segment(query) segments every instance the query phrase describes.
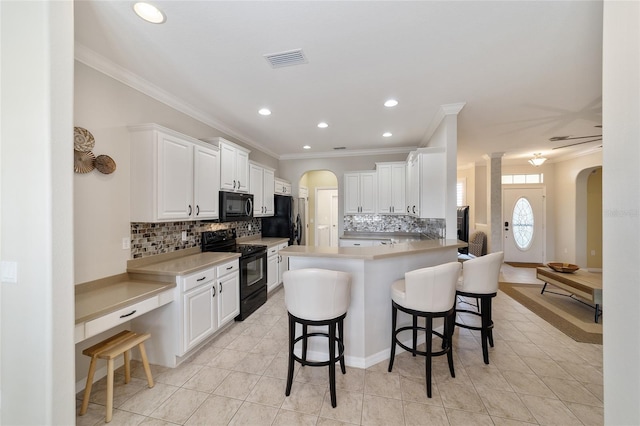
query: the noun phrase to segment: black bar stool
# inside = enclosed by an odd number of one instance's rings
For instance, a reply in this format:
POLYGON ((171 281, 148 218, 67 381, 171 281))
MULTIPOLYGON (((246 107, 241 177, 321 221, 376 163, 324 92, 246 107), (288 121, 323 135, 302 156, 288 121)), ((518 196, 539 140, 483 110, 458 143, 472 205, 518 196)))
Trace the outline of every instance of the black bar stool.
POLYGON ((289 320, 289 357, 286 396, 290 395, 293 380, 294 360, 305 366, 329 366, 329 377, 331 401, 332 407, 336 408, 335 369, 335 363, 340 363, 342 373, 346 374, 344 359, 343 323, 350 301, 350 291, 351 277, 350 273, 320 269, 299 269, 285 272, 283 276, 285 299, 289 320), (328 338, 328 360, 322 361, 311 361, 307 359, 308 338, 317 336, 328 338), (316 331, 308 332, 308 326, 328 326, 327 332, 316 331), (301 358, 294 354, 295 344, 302 341, 301 358), (296 324, 302 324, 302 334, 296 337, 296 324))
POLYGON ((460 273, 461 265, 458 261, 441 265, 416 270, 405 273, 405 279, 396 281, 392 285, 392 335, 390 361, 388 371, 392 371, 395 355, 396 344, 412 354, 425 356, 426 388, 427 397, 431 398, 432 394, 431 365, 432 357, 446 354, 451 376, 455 378, 451 340, 455 318, 455 302, 456 284, 460 273), (407 313, 412 316, 412 325, 397 328, 397 310, 407 313), (417 346, 417 339, 418 329, 425 332, 426 346, 425 351, 418 351, 417 346), (398 335, 402 332, 412 330, 412 348, 402 343, 398 335), (444 318, 443 334, 433 330, 433 318, 444 318), (433 352, 432 347, 432 340, 433 334, 442 339, 442 350, 433 352), (425 327, 418 326, 418 317, 425 318, 425 327))
POLYGON ((499 275, 504 256, 503 252, 497 252, 465 261, 463 265, 462 277, 459 281, 457 287, 456 296, 469 297, 478 300, 477 310, 460 309, 456 308, 456 314, 460 312, 475 315, 480 317, 480 326, 469 325, 456 321, 454 325, 464 328, 481 332, 481 339, 484 363, 489 364, 488 346, 494 347, 493 339, 492 298, 496 296, 498 288, 499 275))

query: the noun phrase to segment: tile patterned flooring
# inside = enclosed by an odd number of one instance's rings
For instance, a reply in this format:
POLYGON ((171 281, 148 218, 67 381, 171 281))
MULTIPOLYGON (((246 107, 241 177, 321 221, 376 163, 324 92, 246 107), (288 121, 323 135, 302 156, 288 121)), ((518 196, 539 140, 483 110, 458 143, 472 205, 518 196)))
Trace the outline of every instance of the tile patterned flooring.
MULTIPOLYGON (((152 365, 156 386, 148 390, 142 366, 133 362, 132 381, 124 386, 123 369, 117 371, 112 425, 346 425, 526 425, 603 425, 602 346, 575 342, 501 292, 494 300, 493 310, 495 347, 490 351, 490 366, 483 363, 478 334, 457 328, 454 339, 455 380, 449 376, 446 357, 435 358, 433 365, 433 399, 425 396, 424 359, 404 353, 396 357, 393 373, 387 373, 387 360, 365 370, 347 367, 347 375, 337 374, 337 408, 331 409, 326 368, 297 368, 291 396, 284 396, 287 365, 287 317, 281 288, 254 314, 243 322, 234 324, 175 370, 152 365)), ((77 418, 77 425, 104 425, 106 380, 102 379, 94 385, 87 415, 77 418)), ((536 283, 532 269, 503 266, 503 277, 510 282, 536 283)), ((77 405, 78 411, 83 393, 78 393, 77 405)))

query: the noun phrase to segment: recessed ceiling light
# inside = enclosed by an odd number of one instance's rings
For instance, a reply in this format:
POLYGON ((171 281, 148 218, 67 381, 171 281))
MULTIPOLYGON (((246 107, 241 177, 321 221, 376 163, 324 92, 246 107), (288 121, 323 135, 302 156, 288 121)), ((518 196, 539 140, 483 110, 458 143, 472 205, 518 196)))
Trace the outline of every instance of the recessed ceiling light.
POLYGON ((166 22, 166 17, 162 11, 155 6, 148 3, 142 2, 136 2, 133 7, 136 14, 141 18, 148 22, 158 24, 166 22))
POLYGON ((320 128, 327 128, 328 126, 329 125, 325 122, 322 122, 318 123, 317 127, 320 128))
POLYGON ((312 148, 308 145, 304 145, 306 146, 303 146, 303 149, 307 150, 312 148))
POLYGON ((263 108, 258 111, 258 113, 261 115, 266 116, 271 115, 271 111, 270 110, 266 108, 263 108))
POLYGON ((398 101, 394 99, 388 99, 384 104, 385 107, 393 107, 397 105, 398 105, 398 101))
POLYGON ((392 133, 388 132, 384 132, 382 136, 386 138, 389 137, 393 136, 392 135, 392 133))

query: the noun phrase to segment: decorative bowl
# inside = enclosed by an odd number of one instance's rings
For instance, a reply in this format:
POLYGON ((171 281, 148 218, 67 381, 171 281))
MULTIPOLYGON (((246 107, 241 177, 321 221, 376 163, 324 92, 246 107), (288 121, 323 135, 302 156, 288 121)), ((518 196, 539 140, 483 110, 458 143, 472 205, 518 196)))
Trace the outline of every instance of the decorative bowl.
POLYGON ((547 264, 550 268, 557 272, 566 273, 573 273, 579 269, 578 265, 573 264, 557 262, 552 262, 547 264))

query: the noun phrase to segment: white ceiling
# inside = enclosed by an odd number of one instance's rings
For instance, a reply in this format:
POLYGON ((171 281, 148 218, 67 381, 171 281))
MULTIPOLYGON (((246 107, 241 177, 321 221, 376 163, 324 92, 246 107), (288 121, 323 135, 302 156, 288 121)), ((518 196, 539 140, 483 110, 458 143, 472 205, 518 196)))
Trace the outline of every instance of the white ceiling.
MULTIPOLYGON (((505 152, 505 161, 522 162, 538 151, 553 160, 575 154, 575 148, 551 149, 571 142, 549 142, 550 136, 578 136, 600 134, 601 114, 602 1, 441 1, 336 2, 154 1, 165 13, 168 21, 160 25, 146 23, 132 12, 132 1, 82 1, 75 1, 76 56, 79 60, 162 94, 165 100, 246 142, 279 156, 306 153, 301 146, 310 144, 312 153, 325 152, 342 145, 350 149, 388 149, 420 145, 441 105, 467 102, 459 115, 459 166, 482 160, 482 154, 505 152), (302 48, 309 62, 303 65, 272 69, 262 55, 302 48), (389 109, 382 105, 387 98, 397 98, 399 106, 389 109), (260 107, 270 107, 273 115, 266 117, 256 114, 260 107), (327 121, 329 129, 317 129, 318 121, 327 121), (380 136, 386 131, 394 133, 389 139, 380 136)), ((601 141, 577 146, 580 150, 598 149, 601 141)))

